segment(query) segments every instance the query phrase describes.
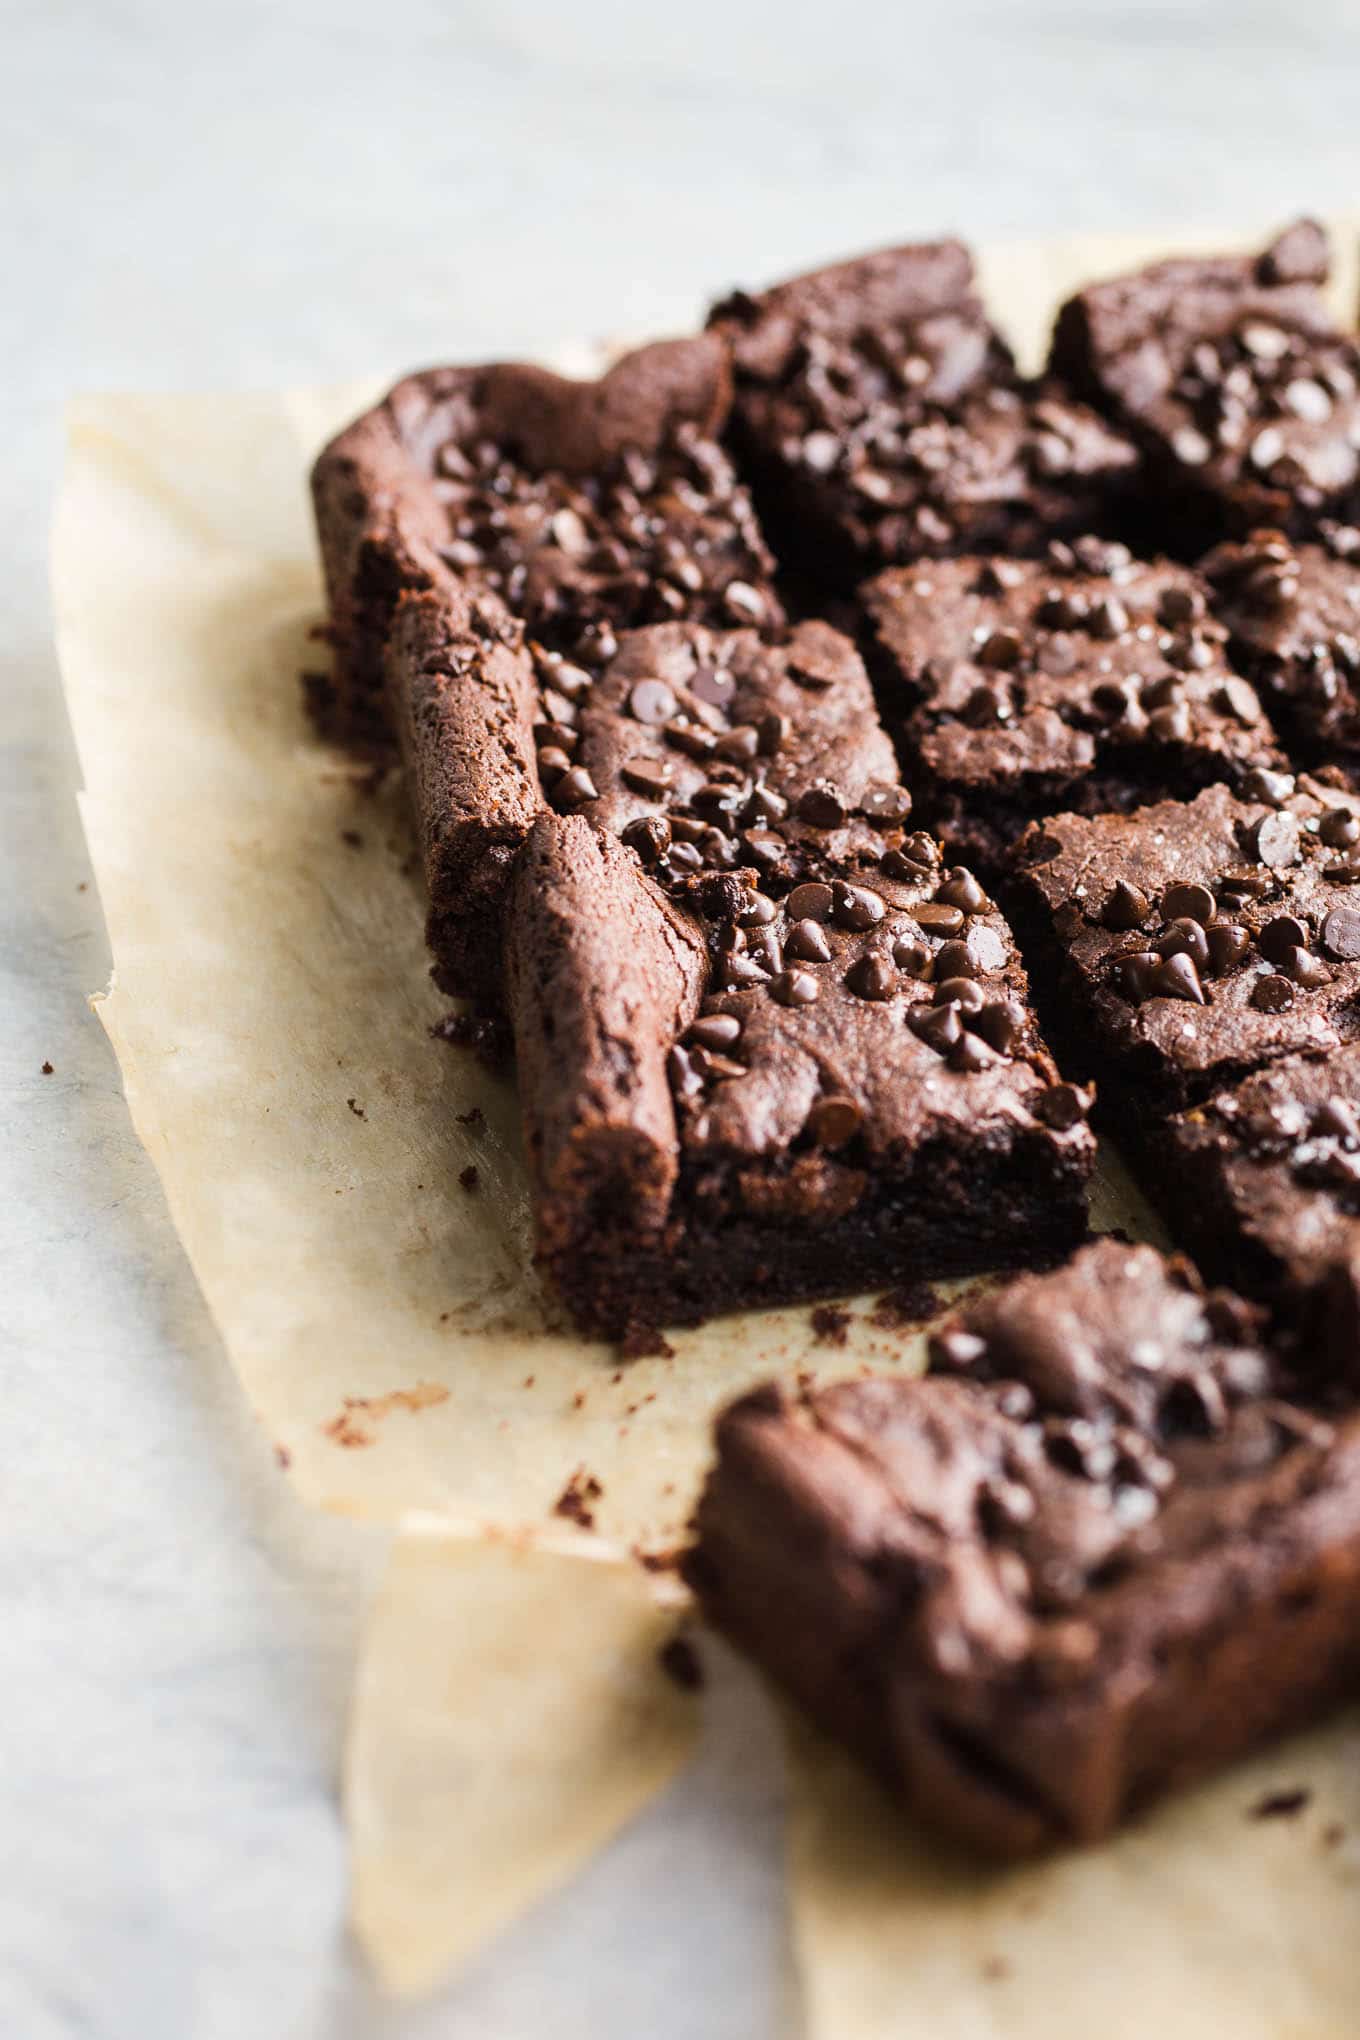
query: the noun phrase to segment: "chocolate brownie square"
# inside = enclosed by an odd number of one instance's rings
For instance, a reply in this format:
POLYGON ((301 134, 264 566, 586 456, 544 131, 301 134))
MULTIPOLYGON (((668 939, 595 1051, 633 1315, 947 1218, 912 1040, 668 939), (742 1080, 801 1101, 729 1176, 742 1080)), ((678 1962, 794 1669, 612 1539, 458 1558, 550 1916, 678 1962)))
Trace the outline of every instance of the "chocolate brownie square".
POLYGON ((1049 359, 1052 371, 1139 441, 1148 458, 1148 486, 1158 518, 1196 550, 1216 536, 1243 533, 1258 524, 1307 531, 1321 518, 1350 515, 1360 480, 1360 348, 1334 322, 1322 294, 1331 262, 1326 235, 1312 220, 1297 221, 1258 255, 1176 258, 1086 288, 1062 306, 1049 359))
POLYGON ((1122 544, 1087 537, 1053 544, 1041 561, 963 558, 891 569, 866 585, 859 595, 873 634, 871 654, 885 707, 903 705, 902 752, 923 819, 943 836, 952 853, 993 872, 1029 819, 1058 810, 1125 811, 1159 795, 1192 793, 1213 780, 1240 786, 1254 768, 1285 766, 1254 690, 1227 662, 1224 629, 1208 615, 1204 586, 1189 570, 1164 561, 1137 562, 1122 544))
POLYGON ((1201 1103, 1214 1091, 1294 1053, 1328 1057, 1360 1034, 1360 861, 1354 849, 1360 799, 1307 779, 1268 773, 1240 796, 1217 784, 1187 803, 1165 801, 1124 816, 1063 815, 1034 824, 1018 842, 1009 899, 1040 989, 1047 992, 1054 1039, 1078 1069, 1098 1076, 1106 1104, 1115 1106, 1118 1137, 1136 1142, 1165 1114, 1201 1103))
POLYGON ((1360 765, 1360 528, 1322 521, 1316 542, 1294 542, 1280 532, 1258 531, 1244 541, 1223 543, 1201 565, 1212 592, 1216 614, 1231 633, 1235 655, 1252 678, 1296 756, 1316 765, 1336 764, 1353 775, 1360 765))
POLYGON ((1085 1119, 1089 1098, 1061 1080, 1032 1017, 1023 968, 1006 925, 970 874, 944 871, 930 839, 907 838, 874 873, 800 882, 777 897, 757 885, 752 869, 673 875, 666 888, 644 873, 633 851, 580 816, 547 813, 536 820, 513 876, 506 920, 506 975, 541 1263, 583 1329, 619 1337, 736 1308, 1053 1256, 1082 1236, 1093 1144, 1085 1119))
POLYGON ((731 385, 724 349, 714 337, 653 344, 623 357, 596 381, 574 381, 536 367, 514 364, 433 370, 407 379, 326 447, 313 470, 313 491, 330 603, 337 674, 325 709, 331 729, 350 740, 382 741, 386 728, 382 695, 383 646, 401 593, 437 588, 439 561, 473 593, 499 596, 546 652, 590 664, 610 654, 616 630, 675 617, 762 627, 782 618, 769 557, 748 497, 716 439, 726 419, 731 385))
POLYGON ((1138 467, 1127 438, 1056 387, 1024 384, 976 294, 971 256, 959 242, 946 241, 888 249, 796 278, 753 296, 739 292, 715 308, 709 326, 730 344, 736 385, 732 435, 779 547, 819 581, 848 584, 878 566, 925 556, 994 549, 1015 553, 1036 548, 1052 535, 1098 528, 1138 467))
POLYGON ((861 1379, 804 1395, 771 1386, 725 1412, 686 1570, 710 1619, 927 1818, 952 1838, 1004 1857, 1099 1838, 1149 1803, 1313 1717, 1360 1683, 1360 1434, 1353 1349, 1349 1378, 1326 1385, 1262 1343, 1254 1312, 1229 1292, 1204 1292, 1186 1263, 1105 1239, 1053 1274, 1026 1277, 974 1304, 933 1340, 925 1379, 861 1379))
POLYGON ((1176 1235, 1207 1271, 1265 1298, 1295 1317, 1331 1263, 1360 1253, 1360 1042, 1350 1042, 1321 1058, 1289 1056, 1172 1119, 1155 1145, 1162 1208, 1176 1235))

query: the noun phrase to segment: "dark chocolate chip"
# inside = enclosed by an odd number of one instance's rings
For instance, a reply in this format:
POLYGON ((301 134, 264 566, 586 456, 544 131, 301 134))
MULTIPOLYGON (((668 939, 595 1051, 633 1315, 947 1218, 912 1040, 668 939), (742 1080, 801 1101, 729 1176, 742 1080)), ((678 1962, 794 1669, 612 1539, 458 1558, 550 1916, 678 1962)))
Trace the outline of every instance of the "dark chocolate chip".
POLYGON ((715 755, 727 762, 742 764, 752 762, 759 753, 759 742, 757 730, 753 725, 739 725, 718 738, 715 748, 715 755))
POLYGON ((798 961, 821 962, 829 960, 832 953, 831 945, 821 925, 813 919, 803 919, 793 923, 785 937, 784 952, 787 957, 798 961))
POLYGON ((1305 948, 1299 947, 1292 950, 1280 964, 1281 972, 1301 988, 1310 990, 1319 989, 1331 981, 1331 972, 1325 963, 1305 948))
POLYGON ((995 1051, 979 1036, 966 1031, 949 1050, 948 1061, 951 1069, 964 1073, 976 1073, 995 1063, 998 1059, 995 1051))
POLYGON ((697 669, 689 681, 689 691, 695 698, 711 707, 726 709, 735 695, 737 682, 731 672, 723 668, 711 666, 702 666, 697 669))
POLYGON ((785 969, 769 984, 770 996, 782 1005, 789 1006, 807 1005, 816 1001, 820 990, 817 978, 807 971, 796 969, 785 969))
POLYGON ((720 1051, 731 1048, 740 1037, 742 1030, 741 1020, 735 1015, 727 1013, 713 1013, 695 1018, 687 1031, 687 1039, 708 1050, 720 1051))
POLYGON ((1167 919, 1187 918, 1206 925, 1215 913, 1214 895, 1203 885, 1179 883, 1167 887, 1162 896, 1161 911, 1167 919))
POLYGON ((861 812, 873 819, 892 823, 904 820, 911 812, 911 798, 906 789, 898 785, 875 783, 865 788, 860 803, 861 812))
POLYGON ((999 998, 987 1001, 969 1021, 969 1025, 999 1053, 1008 1055, 1025 1030, 1026 1013, 1019 1001, 1007 994, 999 998))
POLYGON ((536 760, 540 778, 545 786, 552 787, 571 767, 572 760, 565 750, 556 746, 545 746, 536 753, 536 760))
POLYGON ((984 912, 989 903, 985 892, 974 875, 966 867, 956 866, 949 871, 944 881, 937 888, 934 896, 937 903, 958 908, 968 915, 984 912))
POLYGON ((1164 958, 1183 955, 1192 961, 1197 971, 1207 968, 1210 955, 1206 932, 1198 921, 1183 918, 1172 922, 1155 944, 1158 954, 1164 958))
POLYGON ((589 772, 582 766, 574 766, 557 781, 553 790, 555 800, 572 805, 580 805, 599 799, 599 793, 589 772))
POLYGON ((891 998, 897 984, 897 973, 888 958, 880 953, 874 952, 861 957, 852 965, 845 978, 846 986, 859 997, 873 1001, 884 1001, 891 998))
POLYGON ((1017 665, 1023 650, 1023 641, 1014 630, 1000 628, 986 633, 976 648, 975 657, 978 664, 999 669, 1008 669, 1017 665))
POLYGON ((951 905, 932 903, 923 903, 911 909, 913 916, 919 926, 929 934, 946 937, 959 934, 965 926, 965 915, 961 909, 951 905))
POLYGON ((742 580, 734 580, 728 584, 723 594, 723 603, 728 615, 740 624, 759 624, 766 616, 766 600, 757 589, 742 580))
POLYGON ((667 1072, 672 1086, 681 1097, 690 1097, 697 1095, 703 1088, 701 1077, 686 1049, 677 1045, 670 1050, 667 1059, 667 1072))
POLYGON ((769 757, 777 755, 787 741, 790 729, 789 719, 782 714, 771 712, 761 717, 757 725, 758 752, 760 756, 769 757))
POLYGON ((779 910, 774 900, 754 888, 743 894, 737 913, 737 922, 744 928, 768 927, 775 919, 779 910))
POLYGON ((1196 965, 1188 954, 1175 953, 1160 960, 1153 977, 1154 995, 1176 998, 1201 1005, 1206 1002, 1196 965))
POLYGON ((1219 923, 1206 930, 1210 969, 1219 976, 1242 961, 1250 947, 1250 937, 1246 929, 1234 923, 1219 923))
POLYGON ((818 1100, 809 1116, 807 1126, 810 1137, 818 1146, 834 1149, 845 1145, 858 1131, 862 1122, 862 1115, 859 1108, 852 1099, 842 1096, 830 1096, 818 1100))
POLYGON ((1350 907, 1343 906, 1332 909, 1325 918, 1321 932, 1321 941, 1328 954, 1340 961, 1360 961, 1360 911, 1350 907))
POLYGON ((1120 879, 1114 885, 1104 904, 1101 917, 1104 925, 1111 930, 1122 932, 1131 931, 1145 923, 1151 911, 1149 899, 1142 890, 1128 881, 1120 879))
POLYGON ((1254 832, 1254 848, 1259 861, 1273 869, 1282 868, 1298 861, 1300 853, 1300 837, 1298 821, 1291 812, 1270 813, 1258 823, 1254 832))
POLYGON ((934 1005, 953 1004, 964 1014, 979 1012, 986 1002, 985 995, 974 979, 966 977, 952 977, 936 981, 933 996, 934 1005))
POLYGON ((918 1005, 911 1009, 907 1016, 909 1028, 939 1054, 943 1054, 962 1037, 963 1029, 958 1007, 951 1005, 933 1007, 918 1005))
POLYGON ((622 830, 622 841, 637 852, 645 864, 654 864, 670 850, 672 839, 671 824, 665 816, 646 815, 633 820, 622 830))
POLYGON ((797 813, 801 819, 817 829, 831 829, 839 827, 845 821, 847 812, 846 803, 839 789, 830 781, 820 779, 805 789, 798 800, 797 813))
POLYGON ((884 918, 885 908, 882 899, 874 892, 837 880, 833 886, 832 917, 840 927, 862 931, 875 926, 884 918))
POLYGON ((1046 1124, 1057 1131, 1066 1131, 1084 1121, 1089 1115, 1094 1099, 1092 1090, 1065 1081, 1050 1086, 1040 1094, 1034 1108, 1037 1116, 1046 1124))
POLYGON ((627 785, 647 798, 660 799, 672 786, 674 777, 673 770, 668 760, 640 755, 625 761, 620 768, 621 777, 627 785))
POLYGON ((741 834, 740 843, 744 854, 758 869, 770 871, 776 870, 783 864, 786 854, 786 846, 782 838, 770 831, 758 829, 747 829, 741 834))
POLYGON ((646 678, 632 686, 629 697, 629 709, 634 718, 647 725, 664 725, 677 714, 677 702, 674 693, 666 682, 657 678, 646 678))
POLYGON ((1333 848, 1350 848, 1360 841, 1360 818, 1349 809, 1335 808, 1324 812, 1319 821, 1318 832, 1323 845, 1333 848))
POLYGON ((1241 789, 1243 797, 1250 800, 1259 800, 1275 808, 1281 808, 1294 792, 1296 783, 1293 775, 1262 767, 1255 767, 1244 776, 1241 789))
POLYGON ((900 970, 913 979, 923 980, 929 977, 934 963, 934 953, 925 941, 899 934, 893 941, 891 948, 893 959, 900 970))
POLYGON ((787 912, 794 920, 826 921, 830 918, 834 902, 834 895, 830 886, 819 882, 810 882, 796 886, 790 894, 786 903, 787 912))
POLYGON ((1258 937, 1258 945, 1263 955, 1271 962, 1281 966, 1295 948, 1306 946, 1310 938, 1310 932, 1305 924, 1294 915, 1284 914, 1273 918, 1264 925, 1258 937))
POLYGON ((1250 1001, 1253 1007, 1266 1012, 1277 1013, 1288 1010, 1294 1003, 1296 997, 1293 985, 1283 976, 1271 975, 1260 979, 1253 990, 1250 1001))

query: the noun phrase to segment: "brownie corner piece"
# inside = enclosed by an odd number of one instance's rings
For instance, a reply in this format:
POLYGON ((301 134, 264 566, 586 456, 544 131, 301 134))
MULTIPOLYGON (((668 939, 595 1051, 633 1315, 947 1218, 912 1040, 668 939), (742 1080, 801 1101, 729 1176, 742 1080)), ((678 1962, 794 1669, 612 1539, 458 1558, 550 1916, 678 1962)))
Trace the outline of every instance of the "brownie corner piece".
POLYGON ((1139 459, 1127 437, 1052 380, 1038 386, 1024 383, 977 295, 969 252, 955 240, 886 249, 787 281, 758 294, 738 293, 714 309, 710 325, 731 345, 735 382, 733 439, 772 529, 786 553, 817 583, 845 585, 886 562, 975 550, 1032 551, 1050 536, 1099 525, 1129 483, 1139 459))
MULTIPOLYGON (((1100 1837, 1149 1803, 1318 1714, 1360 1679, 1360 1418, 1309 1399, 1261 1337, 1257 1314, 1228 1292, 1204 1292, 1186 1263, 1103 1239, 1054 1273, 1026 1277, 975 1302, 935 1337, 925 1378, 866 1378, 803 1394, 772 1387, 743 1398, 718 1420, 716 1463, 701 1499, 686 1570, 708 1617, 934 1826, 983 1852, 1007 1857, 1100 1837)), ((1330 1308, 1354 1316, 1355 1295, 1338 1292, 1330 1308)))
POLYGON ((1049 366, 1068 384, 1138 439, 1149 459, 1148 485, 1163 514, 1195 545, 1260 524, 1308 531, 1320 517, 1349 515, 1360 476, 1360 347, 1335 325, 1322 292, 1331 264, 1326 234, 1315 222, 1301 219, 1257 254, 1173 258, 1085 288, 1063 305, 1056 324, 1049 366))
POLYGON ((869 627, 868 654, 886 704, 903 713, 902 750, 923 817, 958 854, 994 872, 1031 817, 1061 810, 1126 811, 1164 794, 1191 794, 1216 779, 1239 785, 1256 769, 1285 767, 1254 687, 1227 661, 1225 628, 1212 616, 1204 583, 1187 568, 1165 560, 1136 560, 1124 544, 1088 536, 1052 543, 1040 560, 969 556, 891 568, 864 585, 858 597, 869 627))

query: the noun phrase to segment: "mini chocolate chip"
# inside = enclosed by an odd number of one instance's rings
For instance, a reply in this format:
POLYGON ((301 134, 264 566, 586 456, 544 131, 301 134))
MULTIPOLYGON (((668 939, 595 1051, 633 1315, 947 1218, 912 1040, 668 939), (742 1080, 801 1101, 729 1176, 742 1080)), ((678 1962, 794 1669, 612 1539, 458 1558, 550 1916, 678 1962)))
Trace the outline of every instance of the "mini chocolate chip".
POLYGON ((1007 994, 1002 997, 985 1002, 968 1023, 1000 1054, 1009 1054, 1027 1024, 1025 1010, 1018 1000, 1007 994))
POLYGON ((681 841, 673 844, 667 853, 667 862, 673 871, 684 873, 697 871, 702 868, 704 860, 697 847, 689 843, 681 841))
POLYGON ((931 1335, 928 1342, 928 1362, 930 1366, 946 1369, 970 1369, 987 1356, 987 1345, 985 1339, 956 1326, 945 1328, 931 1335))
POLYGON ((793 923, 786 935, 784 943, 785 955, 792 959, 809 962, 830 960, 832 952, 831 945, 821 925, 813 919, 806 918, 793 923))
POLYGON ((1360 839, 1360 818, 1349 809, 1335 808, 1324 812, 1319 821, 1319 836, 1324 845, 1333 848, 1353 847, 1360 839))
POLYGON ((1250 949, 1250 936, 1244 927, 1231 923, 1219 923, 1206 930, 1210 969, 1217 975, 1221 975, 1241 961, 1250 949))
POLYGON ((1151 735, 1161 742, 1182 743, 1189 742, 1193 734, 1193 725, 1188 707, 1183 701, 1157 710, 1149 717, 1148 728, 1151 735))
POLYGON ((1067 1131, 1084 1121, 1089 1115, 1094 1099, 1093 1091, 1068 1082, 1060 1082, 1050 1086, 1039 1095, 1034 1108, 1036 1115, 1051 1128, 1057 1131, 1067 1131))
POLYGON ((832 917, 840 926, 856 930, 865 930, 875 926, 883 919, 885 911, 884 903, 876 893, 836 880, 833 886, 832 917))
POLYGON ((1200 923, 1185 917, 1171 923, 1154 944, 1158 954, 1164 958, 1176 955, 1186 955, 1199 971, 1205 970, 1210 960, 1206 933, 1200 923))
POLYGON ((1282 868, 1298 861, 1300 854, 1300 838, 1298 821, 1291 812, 1269 814, 1261 819, 1254 832, 1254 849, 1259 860, 1272 869, 1282 868))
POLYGON ((838 788, 830 781, 820 780, 807 787, 798 799, 797 812, 801 819, 817 829, 831 829, 839 827, 845 820, 847 812, 845 801, 838 788))
POLYGON ((761 717, 757 725, 758 752, 760 756, 769 757, 777 755, 787 740, 790 729, 789 719, 782 714, 771 712, 761 717))
POLYGON ((725 761, 739 764, 752 762, 759 753, 759 742, 757 730, 751 725, 739 725, 718 738, 715 748, 715 755, 725 761))
POLYGON ((1140 951, 1126 954, 1116 959, 1114 974, 1116 981, 1126 996, 1135 1004, 1139 1004, 1156 993, 1156 976, 1163 960, 1156 952, 1140 951))
POLYGON ((914 1034, 939 1054, 944 1054, 962 1037, 963 1029, 958 1007, 952 1005, 929 1007, 917 1005, 910 1010, 907 1016, 908 1024, 914 1034))
POLYGON ((1176 953, 1161 959, 1153 976, 1154 995, 1176 998, 1201 1005, 1205 1003, 1205 997, 1194 961, 1186 953, 1176 953))
POLYGON ((1215 913, 1214 895, 1203 885, 1191 883, 1178 883, 1167 887, 1162 896, 1161 911, 1167 919, 1187 918, 1201 924, 1207 924, 1215 913))
POLYGON ((999 628, 986 633, 978 645, 974 655, 977 663, 984 666, 1001 669, 1008 669, 1017 665, 1023 649, 1022 639, 1013 629, 999 628))
POLYGON ((745 855, 758 869, 772 871, 778 869, 784 861, 786 854, 786 845, 780 837, 769 831, 757 829, 749 829, 742 832, 740 843, 745 855))
POLYGON ((1264 925, 1258 937, 1258 945, 1262 953, 1269 961, 1280 965, 1295 948, 1307 945, 1311 934, 1305 924, 1294 915, 1284 914, 1273 918, 1264 925))
POLYGON ((965 1032, 949 1050, 948 1059, 950 1068, 961 1073, 976 1073, 998 1061, 996 1053, 982 1038, 970 1032, 965 1032))
POLYGON ((1167 627, 1173 628, 1193 620, 1200 614, 1203 606, 1202 599, 1197 590, 1187 586, 1173 584, 1163 589, 1158 597, 1157 612, 1158 620, 1167 627))
POLYGON ((1332 957, 1347 962, 1360 959, 1360 911, 1350 907, 1343 906, 1330 910, 1323 923, 1321 937, 1323 946, 1332 957))
POLYGON ((817 1001, 820 989, 817 978, 807 971, 796 969, 785 969, 771 981, 769 988, 771 997, 782 1005, 789 1006, 805 1005, 817 1001))
POLYGON ((562 748, 554 746, 545 746, 536 753, 536 760, 540 777, 545 786, 550 786, 560 779, 571 767, 571 758, 562 748))
POLYGON ((891 945, 892 956, 899 969, 912 979, 923 980, 929 977, 934 963, 934 953, 926 942, 899 934, 891 945))
POLYGON ((1276 975, 1262 977, 1255 986, 1251 995, 1251 1004, 1259 1010, 1271 1013, 1287 1011, 1294 1003, 1296 994, 1293 987, 1286 978, 1276 975))
POLYGON ((861 812, 876 820, 891 822, 903 821, 910 814, 912 803, 908 791, 899 785, 874 783, 865 788, 859 804, 861 812))
POLYGON ((1126 606, 1116 596, 1103 596, 1091 606, 1087 621, 1088 628, 1095 637, 1108 640, 1115 639, 1128 629, 1130 620, 1126 606))
POLYGON ((663 758, 639 756, 626 760, 620 768, 620 775, 627 785, 648 798, 659 799, 671 788, 674 776, 671 765, 663 758))
POLYGON ((742 1025, 738 1016, 728 1013, 715 1013, 700 1016, 693 1021, 687 1031, 687 1039, 708 1050, 719 1051, 729 1049, 737 1042, 742 1032, 742 1025))
POLYGON ((834 902, 834 895, 830 886, 819 882, 809 882, 795 887, 787 899, 786 908, 790 916, 797 920, 825 921, 830 918, 834 902))
POLYGON ((731 672, 723 668, 711 666, 701 666, 695 671, 688 684, 688 690, 695 698, 711 707, 726 709, 735 695, 737 682, 731 672))
POLYGON ((935 957, 936 975, 939 979, 975 977, 978 973, 966 939, 954 938, 944 942, 935 957))
POLYGON ((634 718, 647 725, 663 725, 676 715, 678 706, 674 692, 666 682, 657 678, 648 678, 635 683, 629 694, 629 709, 634 718))
POLYGON ((949 871, 945 879, 936 889, 934 897, 937 903, 958 908, 966 914, 975 914, 984 911, 989 904, 987 896, 977 879, 966 867, 956 866, 949 871))
POLYGON ((556 782, 553 790, 555 799, 573 805, 578 805, 597 800, 599 793, 589 772, 582 766, 574 766, 556 782))
POLYGON ((1255 767, 1245 774, 1241 786, 1242 797, 1249 800, 1259 800, 1275 808, 1281 808, 1294 792, 1296 783, 1293 775, 1263 767, 1255 767))
POLYGON ((846 974, 845 981, 847 987, 859 997, 873 1001, 884 1001, 892 997, 897 981, 897 975, 889 959, 880 953, 873 952, 858 959, 846 974))
POLYGON ((665 736, 670 743, 687 755, 700 759, 711 755, 717 746, 713 733, 696 723, 678 719, 668 722, 664 727, 665 736))
POLYGON ((923 903, 912 909, 913 917, 921 928, 930 934, 945 937, 958 935, 966 925, 964 912, 956 906, 936 903, 923 903))
POLYGON ((1142 890, 1128 881, 1121 879, 1116 881, 1103 906, 1101 917, 1104 925, 1111 930, 1121 932, 1131 931, 1145 923, 1151 911, 1149 899, 1142 890))
POLYGON ((862 1115, 859 1108, 851 1098, 837 1095, 819 1099, 812 1109, 807 1124, 809 1135, 817 1145, 827 1148, 839 1148, 851 1139, 859 1129, 862 1122, 862 1115))
POLYGON ((622 830, 622 841, 637 852, 645 864, 652 864, 659 860, 671 848, 672 834, 670 822, 665 816, 646 815, 633 820, 622 830))
POLYGON ((1311 990, 1320 988, 1331 982, 1331 973, 1327 965, 1305 948, 1299 947, 1292 950, 1287 958, 1281 962, 1280 967, 1284 975, 1302 988, 1311 990))
POLYGON ((772 787, 761 783, 752 789, 742 810, 742 818, 745 823, 753 825, 768 821, 781 821, 788 812, 788 801, 772 787))
POLYGON ((756 889, 750 889, 743 895, 737 913, 737 921, 742 928, 764 927, 769 925, 775 920, 778 910, 776 902, 756 889))
POLYGON ((953 1004, 964 1014, 979 1012, 986 1002, 985 995, 974 979, 967 977, 952 977, 936 981, 933 996, 934 1005, 953 1004))

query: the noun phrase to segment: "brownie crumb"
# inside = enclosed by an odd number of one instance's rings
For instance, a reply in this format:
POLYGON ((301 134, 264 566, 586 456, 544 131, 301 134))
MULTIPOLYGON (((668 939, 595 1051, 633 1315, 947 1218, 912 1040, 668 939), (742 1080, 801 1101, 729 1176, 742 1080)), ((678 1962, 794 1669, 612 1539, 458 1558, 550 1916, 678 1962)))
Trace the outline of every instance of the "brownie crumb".
POLYGON ((1265 1795, 1250 1808, 1249 1817, 1255 1820, 1275 1818, 1293 1818, 1303 1811, 1311 1801, 1312 1794, 1308 1788, 1300 1787, 1274 1791, 1265 1795))
POLYGON ((345 828, 340 831, 341 840, 349 847, 356 850, 362 848, 363 840, 361 833, 357 830, 350 828, 345 828))
POLYGON ((705 1680, 702 1664, 692 1642, 684 1636, 675 1635, 659 1651, 659 1660, 663 1669, 676 1685, 687 1691, 698 1691, 703 1687, 705 1680))
POLYGON ((472 1128, 480 1128, 485 1122, 483 1110, 477 1106, 473 1106, 466 1112, 454 1114, 456 1123, 472 1128))
POLYGON ((624 1359, 631 1360, 653 1357, 669 1359, 674 1357, 674 1349, 657 1327, 649 1325, 633 1324, 626 1329, 619 1343, 619 1352, 624 1359))
POLYGON ((460 1172, 458 1180, 461 1186, 467 1193, 472 1194, 478 1190, 479 1184, 479 1171, 475 1165, 469 1165, 460 1172))
POLYGON ((275 1459, 277 1464, 281 1469, 286 1470, 291 1466, 292 1460, 291 1452, 284 1445, 275 1445, 275 1459))
POLYGON ((361 1120, 366 1120, 366 1110, 359 1105, 355 1097, 348 1097, 346 1101, 348 1108, 355 1117, 361 1120))
POLYGON ((584 1529, 594 1528, 595 1518, 592 1505, 604 1492, 599 1480, 582 1469, 577 1469, 567 1483, 553 1510, 554 1514, 576 1523, 584 1529))
POLYGON ((41 1066, 41 1073, 45 1075, 50 1075, 54 1073, 54 1065, 48 1060, 44 1060, 41 1066))
POLYGON ((432 1038, 444 1041, 456 1047, 470 1049, 488 1070, 499 1071, 508 1058, 510 1047, 508 1028, 504 1021, 491 1016, 464 1013, 447 1015, 431 1028, 432 1038))
POLYGON ((534 1387, 536 1380, 536 1376, 532 1374, 526 1376, 522 1384, 523 1388, 528 1389, 534 1387))
POLYGON ((888 1331, 910 1328, 928 1321, 943 1309, 943 1299, 929 1282, 921 1281, 888 1291, 879 1297, 868 1320, 876 1329, 888 1331))
POLYGON ((1011 1975, 1011 1965, 1005 1957, 998 1955, 990 1955, 981 1963, 981 1974, 986 1981, 1003 1981, 1011 1975))
POLYGON ((819 1343, 842 1347, 846 1345, 851 1316, 849 1312, 836 1306, 824 1305, 812 1309, 810 1321, 814 1337, 819 1343))
POLYGON ((1339 1847, 1345 1838, 1346 1830, 1340 1822, 1331 1822, 1324 1828, 1321 1838, 1323 1846, 1329 1850, 1339 1847))
POLYGON ((681 1548, 673 1547, 665 1550, 655 1551, 636 1550, 635 1555, 642 1568, 650 1573, 675 1572, 680 1571, 683 1555, 681 1548))

